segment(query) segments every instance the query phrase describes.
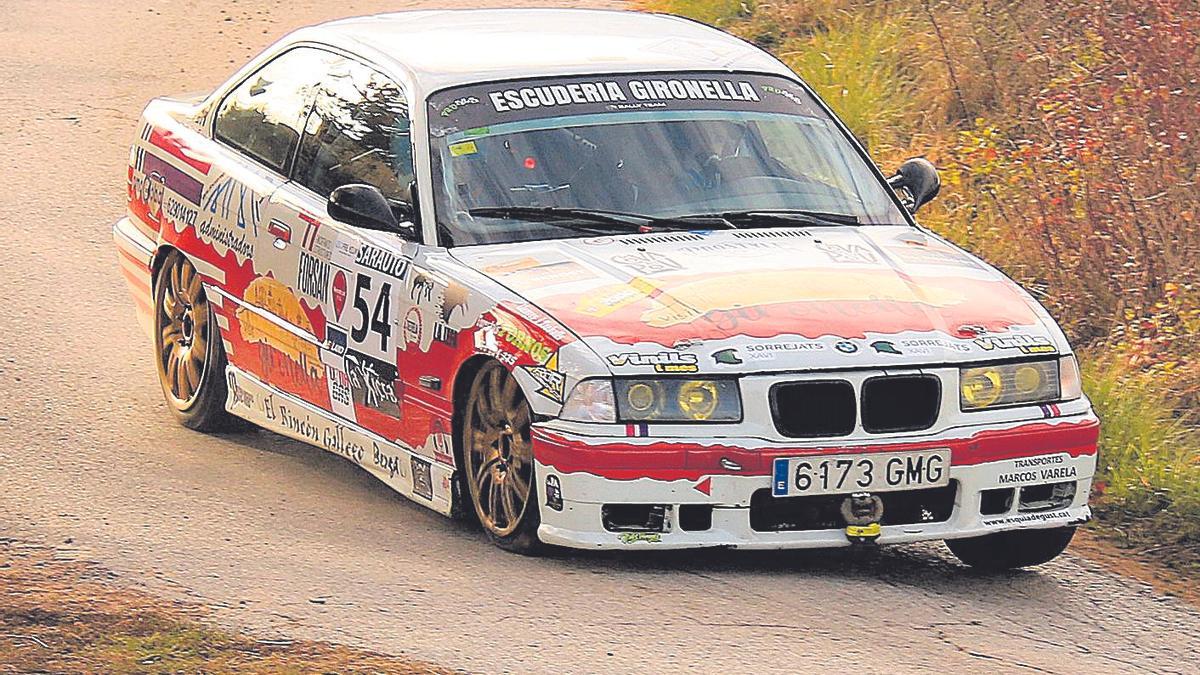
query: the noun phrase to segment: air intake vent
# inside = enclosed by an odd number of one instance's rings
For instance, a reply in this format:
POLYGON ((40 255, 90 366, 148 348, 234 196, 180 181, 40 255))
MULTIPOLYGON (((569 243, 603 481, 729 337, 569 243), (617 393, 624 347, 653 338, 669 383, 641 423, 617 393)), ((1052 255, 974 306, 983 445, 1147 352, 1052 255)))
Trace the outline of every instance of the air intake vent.
POLYGON ((930 428, 936 421, 940 404, 941 387, 939 379, 931 375, 915 375, 911 376, 890 376, 869 378, 864 382, 862 390, 862 412, 863 428, 870 433, 880 433, 921 430, 930 428))
POLYGON ((732 236, 738 238, 811 238, 813 235, 809 232, 802 230, 786 230, 760 230, 738 231, 732 232, 732 236))
POLYGON ((778 384, 772 387, 770 394, 771 407, 776 427, 782 435, 790 437, 827 437, 848 435, 854 430, 856 418, 854 388, 849 382, 840 380, 828 381, 809 381, 778 384))
POLYGON ((704 237, 695 234, 685 233, 678 234, 670 234, 638 236, 618 239, 622 244, 629 245, 640 245, 648 243, 685 243, 690 242, 703 241, 704 237))

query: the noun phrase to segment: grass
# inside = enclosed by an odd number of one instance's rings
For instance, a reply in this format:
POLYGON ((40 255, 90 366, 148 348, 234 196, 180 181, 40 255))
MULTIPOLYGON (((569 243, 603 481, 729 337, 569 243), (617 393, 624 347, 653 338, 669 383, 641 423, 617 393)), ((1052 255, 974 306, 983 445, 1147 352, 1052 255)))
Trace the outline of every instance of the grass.
POLYGON ((912 33, 910 22, 905 16, 874 16, 867 14, 841 18, 816 30, 806 38, 787 41, 778 48, 778 54, 785 63, 808 82, 868 148, 877 148, 882 144, 893 145, 897 143, 910 118, 918 114, 919 78, 913 67, 916 57, 905 36, 912 33))
POLYGON ((1161 385, 1162 375, 1135 371, 1121 365, 1117 356, 1100 354, 1091 359, 1084 358, 1085 389, 1102 423, 1099 467, 1094 499, 1100 531, 1126 547, 1155 551, 1158 560, 1200 577, 1200 434, 1173 414, 1174 402, 1161 385))
POLYGON ((0 673, 102 673, 106 675, 189 673, 258 673, 274 675, 309 673, 415 674, 451 672, 431 665, 325 643, 284 640, 264 641, 211 627, 195 607, 158 599, 146 594, 116 586, 95 566, 73 560, 69 552, 0 539, 0 673))
POLYGON ((749 13, 750 9, 749 5, 739 0, 662 0, 646 7, 652 10, 691 18, 713 26, 722 26, 749 13))

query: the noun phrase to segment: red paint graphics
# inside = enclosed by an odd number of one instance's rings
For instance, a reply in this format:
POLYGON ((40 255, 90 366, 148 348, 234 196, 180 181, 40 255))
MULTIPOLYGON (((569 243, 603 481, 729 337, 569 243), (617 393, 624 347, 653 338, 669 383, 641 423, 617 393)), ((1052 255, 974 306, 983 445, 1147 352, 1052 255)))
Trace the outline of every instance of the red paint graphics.
POLYGON ((177 134, 168 130, 154 128, 151 132, 149 140, 151 144, 162 149, 202 173, 207 175, 212 165, 207 156, 194 150, 177 134))
POLYGON ((541 462, 563 473, 583 472, 614 480, 649 478, 660 480, 697 480, 710 475, 769 476, 774 458, 857 453, 896 452, 951 448, 953 466, 966 466, 1043 454, 1066 453, 1074 457, 1095 454, 1100 425, 1094 420, 1055 424, 1036 422, 1010 429, 982 431, 968 438, 949 440, 842 446, 754 449, 725 445, 701 445, 684 441, 638 445, 616 441, 598 445, 577 442, 558 434, 534 428, 535 457, 541 462), (740 472, 724 468, 721 459, 729 460, 744 468, 740 472))
POLYGON ((737 336, 763 338, 792 334, 813 338, 829 335, 863 339, 866 330, 883 333, 939 331, 950 335, 961 325, 976 325, 990 331, 1003 331, 1014 325, 1031 325, 1039 322, 1031 307, 1002 281, 929 277, 920 279, 919 285, 894 271, 778 272, 760 279, 758 288, 749 280, 735 280, 716 275, 718 284, 708 277, 674 278, 664 281, 640 278, 629 284, 602 286, 581 295, 567 294, 539 298, 538 303, 581 335, 603 335, 624 343, 650 341, 669 345, 686 338, 717 339, 737 336))

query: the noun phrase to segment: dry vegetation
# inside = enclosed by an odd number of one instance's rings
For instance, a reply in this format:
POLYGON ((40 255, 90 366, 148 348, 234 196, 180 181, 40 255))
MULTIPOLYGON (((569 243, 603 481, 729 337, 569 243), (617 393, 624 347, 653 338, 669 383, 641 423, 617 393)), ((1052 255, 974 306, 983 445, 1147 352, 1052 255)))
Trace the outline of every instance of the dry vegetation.
POLYGON ((1200 165, 1200 5, 1193 0, 965 0, 957 3, 928 0, 781 0, 773 3, 718 0, 649 0, 650 8, 690 16, 724 28, 774 52, 807 80, 843 118, 886 170, 909 156, 924 155, 939 165, 944 181, 942 196, 921 213, 921 222, 998 265, 1040 298, 1068 333, 1086 363, 1087 390, 1105 423, 1096 504, 1106 531, 1134 545, 1154 546, 1170 564, 1195 564, 1200 546, 1200 165))
POLYGON ((260 641, 245 635, 223 632, 200 623, 197 609, 117 587, 99 568, 74 560, 69 552, 0 539, 0 673, 95 673, 104 675, 174 673, 232 673, 293 674, 306 673, 417 674, 450 672, 430 665, 327 644, 297 641, 260 641))

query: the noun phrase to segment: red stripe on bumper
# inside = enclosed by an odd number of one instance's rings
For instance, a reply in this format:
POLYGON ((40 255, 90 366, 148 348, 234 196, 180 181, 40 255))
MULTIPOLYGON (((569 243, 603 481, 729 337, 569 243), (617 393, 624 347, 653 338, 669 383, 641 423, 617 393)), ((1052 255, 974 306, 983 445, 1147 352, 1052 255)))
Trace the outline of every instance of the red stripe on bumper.
POLYGON ((150 268, 146 261, 128 252, 124 249, 118 247, 117 249, 120 255, 136 265, 139 269, 149 271, 150 268))
POLYGON ((933 441, 842 446, 754 449, 723 445, 700 445, 684 442, 666 442, 644 445, 616 442, 593 445, 571 440, 558 434, 540 429, 534 429, 534 451, 537 459, 563 473, 584 472, 615 480, 646 478, 661 480, 696 480, 707 475, 770 475, 773 459, 781 457, 858 453, 914 451, 948 447, 952 450, 952 466, 966 466, 1008 459, 1065 452, 1073 457, 1095 454, 1099 431, 1099 423, 1093 419, 1081 422, 1049 423, 1036 422, 1009 429, 981 431, 968 438, 933 441), (743 467, 740 471, 726 469, 721 464, 722 457, 743 467))
POLYGON ((148 297, 150 293, 149 280, 147 277, 142 277, 127 269, 122 266, 121 272, 124 277, 130 284, 135 286, 139 291, 143 291, 144 295, 148 297))

